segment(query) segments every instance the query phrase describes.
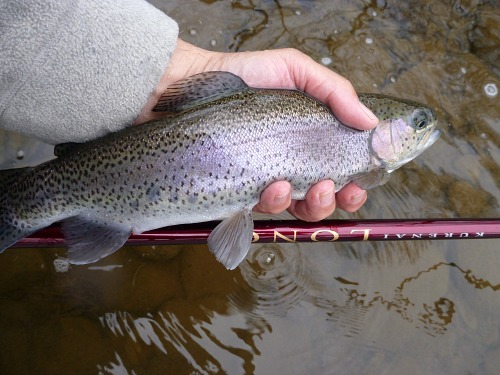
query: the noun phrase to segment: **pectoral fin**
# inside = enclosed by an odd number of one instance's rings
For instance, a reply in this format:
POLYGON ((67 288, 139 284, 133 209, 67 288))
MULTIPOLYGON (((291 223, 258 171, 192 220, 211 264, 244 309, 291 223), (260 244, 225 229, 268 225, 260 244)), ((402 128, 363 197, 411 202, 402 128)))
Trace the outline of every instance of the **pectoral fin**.
POLYGON ((107 223, 87 218, 77 216, 67 219, 62 222, 62 229, 68 248, 68 255, 70 263, 75 264, 85 264, 94 262, 114 252, 124 245, 131 233, 130 228, 112 223, 107 223))
POLYGON ((245 210, 237 214, 222 221, 211 233, 208 239, 208 245, 211 252, 215 255, 216 259, 222 263, 229 270, 235 269, 248 253, 252 239, 254 226, 251 210, 245 210))
POLYGON ((358 174, 353 177, 353 181, 356 185, 362 189, 367 190, 384 184, 388 181, 390 177, 390 173, 383 168, 379 168, 368 172, 358 174))

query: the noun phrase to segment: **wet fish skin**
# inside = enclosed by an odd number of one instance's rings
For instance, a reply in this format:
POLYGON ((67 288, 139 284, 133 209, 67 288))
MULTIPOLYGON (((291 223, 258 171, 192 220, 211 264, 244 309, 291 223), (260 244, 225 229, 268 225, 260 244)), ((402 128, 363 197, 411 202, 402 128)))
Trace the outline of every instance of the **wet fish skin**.
POLYGON ((420 104, 376 95, 365 95, 360 98, 382 120, 374 131, 359 131, 343 126, 325 105, 298 91, 248 88, 237 76, 219 72, 198 75, 174 85, 164 96, 156 108, 160 111, 180 112, 140 126, 130 127, 94 141, 58 148, 56 159, 27 170, 5 172, 0 183, 0 252, 22 238, 57 221, 62 221, 62 227, 69 250, 70 262, 78 264, 96 261, 121 247, 129 235, 170 225, 225 219, 209 237, 209 248, 227 268, 235 268, 247 254, 253 233, 252 207, 258 203, 261 192, 272 182, 285 179, 293 185, 293 198, 302 200, 310 186, 319 181, 330 178, 335 182, 337 191, 352 180, 365 189, 385 182, 390 172, 414 157, 437 139, 435 112, 420 104), (419 129, 415 118, 424 120, 419 129), (392 132, 398 128, 396 140, 392 132))

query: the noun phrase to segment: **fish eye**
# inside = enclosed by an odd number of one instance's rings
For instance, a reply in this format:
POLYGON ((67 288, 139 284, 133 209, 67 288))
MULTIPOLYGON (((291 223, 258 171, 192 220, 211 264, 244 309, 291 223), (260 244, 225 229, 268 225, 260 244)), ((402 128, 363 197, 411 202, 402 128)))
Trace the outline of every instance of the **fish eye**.
POLYGON ((426 111, 418 109, 413 113, 412 122, 413 127, 418 130, 422 130, 422 129, 426 128, 429 123, 429 117, 426 111))

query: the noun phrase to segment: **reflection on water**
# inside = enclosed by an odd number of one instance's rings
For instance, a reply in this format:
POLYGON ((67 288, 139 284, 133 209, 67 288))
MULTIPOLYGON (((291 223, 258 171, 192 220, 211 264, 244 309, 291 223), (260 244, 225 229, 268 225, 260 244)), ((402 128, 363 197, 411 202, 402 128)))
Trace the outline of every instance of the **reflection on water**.
MULTIPOLYGON (((215 261, 204 246, 126 248, 93 265, 67 267, 65 249, 12 249, 0 254, 0 370, 1 374, 38 373, 163 374, 324 373, 328 374, 379 373, 390 374, 469 373, 496 374, 500 365, 499 287, 498 266, 500 262, 499 240, 331 243, 252 246, 249 256, 238 269, 230 273, 215 261)), ((500 217, 500 108, 494 88, 500 87, 500 5, 498 1, 398 2, 389 0, 368 2, 287 0, 279 1, 157 1, 152 2, 179 20, 182 38, 205 48, 224 51, 295 47, 349 78, 358 91, 379 92, 424 101, 438 110, 442 138, 427 152, 394 174, 388 184, 372 191, 364 208, 356 214, 336 213, 339 218, 500 217)), ((0 132, 0 167, 26 166, 51 157, 52 147, 0 132)))

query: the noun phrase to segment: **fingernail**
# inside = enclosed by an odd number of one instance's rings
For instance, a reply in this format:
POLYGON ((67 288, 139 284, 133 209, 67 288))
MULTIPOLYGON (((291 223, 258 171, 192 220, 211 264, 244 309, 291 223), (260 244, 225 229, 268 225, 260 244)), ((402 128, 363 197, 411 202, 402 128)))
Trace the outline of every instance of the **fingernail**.
POLYGON ((277 204, 281 204, 285 203, 288 199, 289 194, 287 193, 280 195, 276 195, 274 198, 274 203, 277 204))
POLYGON ((378 122, 378 118, 373 114, 371 110, 366 107, 362 102, 359 102, 361 110, 362 110, 371 121, 377 120, 378 122))
POLYGON ((326 192, 319 194, 319 197, 320 205, 324 207, 331 205, 332 202, 334 197, 334 189, 331 189, 326 192))
POLYGON ((351 199, 351 203, 353 204, 357 204, 361 202, 365 199, 366 196, 366 192, 363 192, 363 193, 356 195, 352 196, 351 199))

